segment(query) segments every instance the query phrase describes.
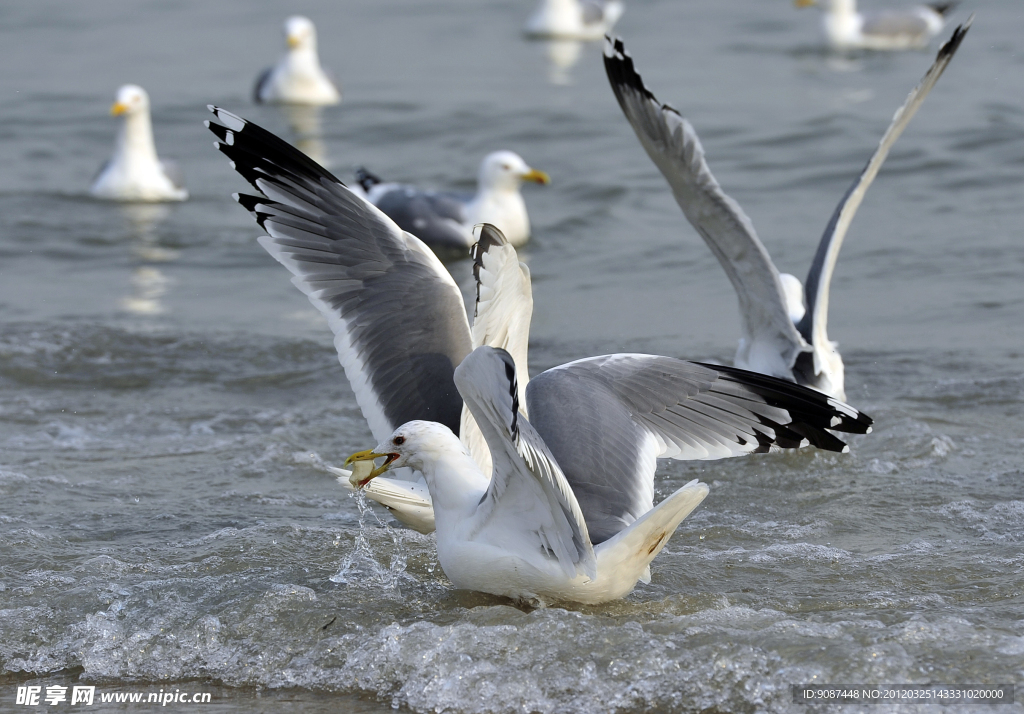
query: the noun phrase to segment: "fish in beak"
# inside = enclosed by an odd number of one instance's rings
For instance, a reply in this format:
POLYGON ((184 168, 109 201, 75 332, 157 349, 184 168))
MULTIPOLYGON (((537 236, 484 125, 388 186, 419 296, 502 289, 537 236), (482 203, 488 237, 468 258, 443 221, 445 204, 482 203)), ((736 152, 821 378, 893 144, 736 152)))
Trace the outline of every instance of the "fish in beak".
POLYGON ((356 489, 361 488, 369 482, 389 469, 392 462, 399 458, 399 453, 377 453, 370 449, 352 454, 345 461, 345 467, 352 463, 352 475, 349 480, 356 489), (372 462, 381 457, 386 458, 382 465, 373 468, 366 475, 366 466, 373 466, 372 462))

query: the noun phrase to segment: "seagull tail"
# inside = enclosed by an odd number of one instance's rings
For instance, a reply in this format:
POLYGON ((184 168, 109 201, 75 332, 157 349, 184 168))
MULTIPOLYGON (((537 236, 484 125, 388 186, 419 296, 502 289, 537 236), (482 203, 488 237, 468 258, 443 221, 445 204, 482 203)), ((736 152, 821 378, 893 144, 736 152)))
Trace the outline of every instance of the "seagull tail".
POLYGON ((649 564, 659 553, 682 521, 702 502, 709 492, 708 485, 694 479, 675 492, 613 537, 595 547, 598 564, 598 578, 611 577, 629 581, 631 590, 639 578, 649 582, 649 564))

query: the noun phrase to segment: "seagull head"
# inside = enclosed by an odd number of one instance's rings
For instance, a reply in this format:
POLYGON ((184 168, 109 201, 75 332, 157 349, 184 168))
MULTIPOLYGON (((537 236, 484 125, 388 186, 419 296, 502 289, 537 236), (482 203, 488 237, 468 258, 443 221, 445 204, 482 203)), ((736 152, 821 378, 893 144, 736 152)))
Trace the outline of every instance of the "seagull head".
POLYGON ((497 151, 486 156, 481 163, 478 179, 480 187, 486 189, 517 190, 523 181, 528 181, 540 184, 550 184, 550 179, 546 173, 532 168, 516 153, 509 151, 497 151))
POLYGON ((407 466, 415 470, 423 471, 424 460, 430 459, 431 455, 445 451, 451 448, 462 448, 461 443, 448 427, 435 422, 423 421, 411 421, 401 426, 387 439, 370 450, 353 453, 345 462, 346 466, 353 465, 353 475, 350 480, 356 488, 361 488, 374 478, 391 469, 407 466), (373 462, 380 457, 385 459, 381 465, 373 468, 368 473, 354 466, 359 462, 373 462))
POLYGON ((139 112, 148 110, 149 106, 149 98, 147 92, 142 88, 136 85, 129 84, 121 87, 118 91, 115 102, 110 109, 111 115, 116 116, 137 114, 139 112))
POLYGON ((306 17, 302 16, 292 16, 285 21, 284 28, 285 37, 288 48, 292 50, 303 49, 311 49, 315 47, 316 41, 316 31, 313 22, 306 17))

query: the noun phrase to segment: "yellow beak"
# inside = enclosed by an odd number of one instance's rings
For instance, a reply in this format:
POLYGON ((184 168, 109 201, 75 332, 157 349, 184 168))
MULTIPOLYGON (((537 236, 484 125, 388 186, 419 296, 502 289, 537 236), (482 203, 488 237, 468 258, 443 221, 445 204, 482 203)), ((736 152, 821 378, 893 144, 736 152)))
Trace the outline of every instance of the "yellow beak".
POLYGON ((129 107, 125 103, 117 102, 113 104, 110 110, 110 114, 113 116, 119 116, 127 112, 129 107))
POLYGON ((298 47, 300 44, 300 38, 294 35, 287 35, 286 40, 288 47, 293 49, 298 47))
POLYGON ((372 450, 358 452, 353 454, 347 458, 344 465, 347 466, 355 462, 372 461, 383 456, 387 460, 380 466, 375 468, 364 478, 355 482, 356 486, 361 488, 371 480, 388 470, 392 462, 399 458, 400 455, 396 453, 389 453, 383 454, 377 453, 372 450))
POLYGON ((545 172, 533 169, 532 169, 520 177, 524 180, 534 182, 539 184, 546 185, 550 183, 550 178, 545 172))
POLYGON ((799 8, 807 7, 812 6, 817 4, 817 0, 794 0, 794 5, 799 8))

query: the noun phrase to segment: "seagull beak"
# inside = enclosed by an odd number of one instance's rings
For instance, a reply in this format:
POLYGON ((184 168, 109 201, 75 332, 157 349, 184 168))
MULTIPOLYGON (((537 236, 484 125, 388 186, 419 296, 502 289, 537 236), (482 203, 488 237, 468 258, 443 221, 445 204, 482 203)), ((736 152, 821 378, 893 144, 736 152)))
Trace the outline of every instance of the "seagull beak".
POLYGON ((363 487, 371 480, 388 470, 392 462, 399 458, 400 455, 396 453, 377 453, 372 450, 358 452, 353 454, 346 459, 345 466, 358 462, 373 461, 378 458, 385 457, 385 462, 380 466, 372 469, 365 478, 353 480, 353 485, 359 488, 363 487))
POLYGON ((300 44, 300 38, 295 35, 287 35, 286 40, 288 47, 292 49, 298 48, 300 44))
POLYGON ((817 0, 794 0, 794 5, 799 8, 807 7, 812 6, 817 4, 817 0))
POLYGON ((550 178, 545 172, 533 169, 530 169, 529 171, 521 175, 522 180, 534 182, 542 185, 546 185, 550 183, 550 178))
POLYGON ((128 107, 125 103, 117 102, 111 106, 110 113, 113 116, 120 116, 128 111, 128 107))

